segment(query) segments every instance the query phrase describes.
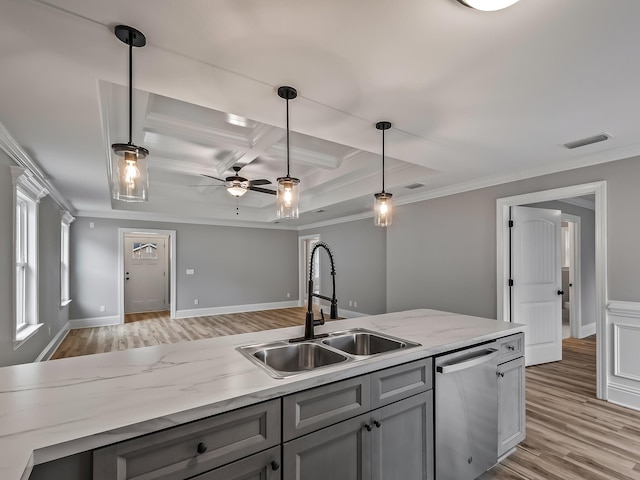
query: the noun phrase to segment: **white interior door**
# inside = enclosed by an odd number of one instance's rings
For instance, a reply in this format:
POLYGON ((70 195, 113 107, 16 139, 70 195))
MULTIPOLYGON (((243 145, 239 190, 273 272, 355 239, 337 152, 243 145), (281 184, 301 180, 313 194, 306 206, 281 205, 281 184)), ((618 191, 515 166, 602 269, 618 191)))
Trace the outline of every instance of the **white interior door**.
POLYGON ((562 280, 561 273, 561 211, 517 206, 512 208, 512 217, 513 221, 511 254, 513 287, 512 288, 512 321, 527 325, 525 355, 526 366, 561 360, 562 356, 561 291, 562 280))
POLYGON ((167 255, 166 248, 167 238, 155 236, 151 237, 125 236, 124 247, 125 284, 124 297, 125 313, 167 310, 167 255))

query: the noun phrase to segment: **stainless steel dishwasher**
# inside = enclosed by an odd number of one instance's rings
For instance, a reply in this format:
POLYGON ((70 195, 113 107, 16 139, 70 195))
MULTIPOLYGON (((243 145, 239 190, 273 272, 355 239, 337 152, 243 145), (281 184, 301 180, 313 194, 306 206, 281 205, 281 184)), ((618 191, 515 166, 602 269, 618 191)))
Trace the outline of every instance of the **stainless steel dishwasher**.
POLYGON ((435 358, 435 454, 436 480, 473 480, 497 463, 498 421, 497 370, 498 349, 495 341, 435 358))

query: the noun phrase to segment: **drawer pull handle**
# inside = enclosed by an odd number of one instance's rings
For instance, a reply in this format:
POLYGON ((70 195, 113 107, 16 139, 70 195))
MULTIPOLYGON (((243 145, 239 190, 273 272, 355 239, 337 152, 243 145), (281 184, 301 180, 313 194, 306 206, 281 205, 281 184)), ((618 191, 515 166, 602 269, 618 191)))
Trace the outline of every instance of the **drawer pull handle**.
POLYGON ((513 351, 515 350, 515 346, 513 345, 508 345, 507 348, 509 351, 513 351))
POLYGON ((371 432, 372 430, 372 428, 370 424, 365 424, 364 427, 368 432, 371 432))
POLYGON ((271 469, 274 471, 277 471, 280 467, 279 463, 275 461, 272 461, 270 465, 271 465, 271 469))
POLYGON ((504 377, 504 372, 497 372, 497 375, 502 378, 504 377))
POLYGON ((198 454, 202 454, 206 452, 208 448, 207 444, 202 442, 197 445, 197 452, 198 454))
POLYGON ((380 428, 381 424, 379 421, 375 420, 373 422, 376 428, 380 428))

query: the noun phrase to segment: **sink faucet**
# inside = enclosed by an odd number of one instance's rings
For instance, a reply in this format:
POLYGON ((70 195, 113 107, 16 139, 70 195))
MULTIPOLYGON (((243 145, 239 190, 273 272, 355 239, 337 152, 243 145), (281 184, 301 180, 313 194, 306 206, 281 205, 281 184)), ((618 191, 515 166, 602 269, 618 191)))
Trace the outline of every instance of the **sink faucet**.
POLYGON ((321 308, 321 319, 314 319, 314 314, 312 308, 312 297, 320 298, 331 302, 330 313, 330 319, 338 319, 338 314, 337 301, 335 293, 335 265, 333 255, 330 248, 325 242, 319 241, 314 246, 311 252, 309 263, 308 298, 307 310, 305 320, 305 332, 303 337, 290 340, 292 342, 309 340, 326 336, 326 334, 319 335, 315 335, 314 331, 314 327, 325 323, 323 310, 321 308), (319 248, 324 248, 329 256, 331 267, 332 283, 333 289, 331 298, 330 297, 313 292, 314 261, 313 261, 315 253, 319 248))

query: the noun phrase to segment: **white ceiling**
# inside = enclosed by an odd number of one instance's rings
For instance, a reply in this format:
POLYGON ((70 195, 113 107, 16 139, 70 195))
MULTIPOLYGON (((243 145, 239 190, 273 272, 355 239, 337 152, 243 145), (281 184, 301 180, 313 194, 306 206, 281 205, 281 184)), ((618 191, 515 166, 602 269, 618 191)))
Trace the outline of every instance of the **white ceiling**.
POLYGON ((300 96, 291 102, 291 174, 301 179, 301 219, 279 227, 307 225, 347 216, 353 219, 370 213, 374 193, 381 189, 381 134, 373 125, 383 119, 394 123, 386 135, 387 172, 386 187, 400 204, 456 191, 640 154, 640 62, 635 53, 640 42, 640 3, 636 0, 523 0, 500 12, 479 12, 463 6, 455 0, 323 0, 198 0, 178 2, 166 0, 0 0, 0 121, 79 215, 238 224, 275 223, 275 196, 250 191, 236 202, 222 187, 192 186, 212 184, 200 174, 229 177, 232 164, 245 165, 240 174, 250 179, 266 178, 273 182, 286 172, 284 141, 285 103, 275 92, 279 85, 296 86, 300 96), (150 149, 150 201, 142 205, 110 201, 106 161, 110 143, 127 141, 127 48, 112 33, 116 24, 132 25, 147 35, 147 47, 134 50, 134 143, 150 149), (571 151, 562 144, 604 132, 612 136, 608 141, 571 151), (227 113, 245 118, 246 128, 229 123, 227 113), (417 182, 427 184, 413 191, 404 187, 417 182))

